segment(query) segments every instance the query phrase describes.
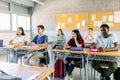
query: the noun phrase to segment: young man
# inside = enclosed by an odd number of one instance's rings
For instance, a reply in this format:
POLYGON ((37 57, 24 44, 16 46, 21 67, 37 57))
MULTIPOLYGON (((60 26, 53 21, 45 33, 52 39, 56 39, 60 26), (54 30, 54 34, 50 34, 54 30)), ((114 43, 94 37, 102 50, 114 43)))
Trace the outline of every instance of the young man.
MULTIPOLYGON (((111 34, 107 33, 109 32, 109 26, 107 24, 103 24, 100 26, 101 34, 102 35, 98 35, 94 42, 92 43, 91 48, 95 48, 94 49, 96 48, 99 52, 103 52, 114 51, 118 50, 117 45, 117 41, 115 36, 111 34)), ((101 61, 93 61, 92 63, 92 67, 100 73, 101 73, 101 80, 110 80, 110 77, 109 76, 113 73, 114 73, 117 68, 117 63, 115 62, 101 61), (106 69, 104 69, 100 66, 103 64, 105 64, 109 67, 106 69)))
POLYGON ((84 45, 86 46, 84 47, 89 48, 91 44, 88 44, 91 43, 94 41, 95 37, 95 35, 93 35, 93 28, 89 28, 88 31, 89 32, 85 35, 84 40, 86 44, 87 42, 87 44, 84 45))
MULTIPOLYGON (((43 47, 47 47, 48 45, 48 36, 43 34, 44 30, 44 26, 43 25, 39 25, 37 26, 37 30, 38 34, 32 39, 32 41, 28 44, 32 46, 43 47)), ((38 51, 41 53, 35 55, 32 57, 31 58, 29 61, 29 63, 33 65, 37 65, 37 62, 38 58, 43 57, 45 52, 45 50, 40 50, 42 51, 38 51)), ((28 61, 28 59, 31 55, 32 54, 25 56, 24 61, 24 63, 27 63, 28 61)))

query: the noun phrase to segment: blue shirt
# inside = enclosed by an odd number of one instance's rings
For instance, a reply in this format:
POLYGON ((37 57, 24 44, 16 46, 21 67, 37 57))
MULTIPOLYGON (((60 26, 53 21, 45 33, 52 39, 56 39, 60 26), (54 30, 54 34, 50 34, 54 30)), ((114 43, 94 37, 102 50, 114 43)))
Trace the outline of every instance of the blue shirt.
POLYGON ((58 37, 57 35, 57 40, 64 40, 65 42, 66 38, 65 35, 59 35, 58 37))
MULTIPOLYGON (((32 39, 31 43, 32 42, 33 42, 37 44, 41 44, 49 42, 48 41, 48 36, 46 35, 41 36, 37 35, 32 39)), ((40 52, 44 53, 46 51, 44 50, 40 50, 40 52)))
POLYGON ((41 44, 49 42, 48 41, 48 36, 46 35, 41 36, 37 35, 32 39, 31 43, 32 42, 33 42, 37 44, 41 44))
POLYGON ((115 36, 116 35, 109 34, 107 38, 105 38, 101 35, 98 35, 94 42, 98 44, 99 47, 108 48, 112 48, 114 43, 118 41, 117 40, 115 36))

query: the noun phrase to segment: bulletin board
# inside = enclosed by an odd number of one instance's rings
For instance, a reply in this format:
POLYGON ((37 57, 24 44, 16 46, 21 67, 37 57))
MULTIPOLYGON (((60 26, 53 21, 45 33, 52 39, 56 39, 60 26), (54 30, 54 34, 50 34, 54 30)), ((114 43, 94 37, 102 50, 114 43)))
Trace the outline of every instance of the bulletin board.
POLYGON ((88 14, 87 13, 84 13, 80 14, 62 14, 56 15, 56 29, 61 29, 59 28, 66 30, 70 30, 77 29, 81 30, 85 30, 89 27, 87 26, 88 24, 88 14))
POLYGON ((93 12, 89 13, 89 28, 93 28, 95 30, 100 30, 101 23, 102 24, 108 24, 110 28, 110 30, 120 30, 120 11, 117 11, 113 12, 93 12))

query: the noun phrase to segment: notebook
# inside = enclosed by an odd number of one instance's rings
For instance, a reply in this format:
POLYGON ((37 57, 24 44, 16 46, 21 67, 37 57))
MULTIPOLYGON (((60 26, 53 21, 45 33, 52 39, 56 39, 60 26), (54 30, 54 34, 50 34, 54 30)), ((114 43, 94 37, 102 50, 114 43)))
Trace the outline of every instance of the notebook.
POLYGON ((0 39, 0 47, 3 47, 3 40, 0 39))

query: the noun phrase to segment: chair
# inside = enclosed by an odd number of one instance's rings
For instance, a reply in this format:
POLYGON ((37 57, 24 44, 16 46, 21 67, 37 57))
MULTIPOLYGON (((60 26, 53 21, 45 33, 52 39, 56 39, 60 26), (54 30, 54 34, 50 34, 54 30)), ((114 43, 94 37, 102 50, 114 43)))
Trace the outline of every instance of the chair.
MULTIPOLYGON (((82 68, 85 68, 85 64, 84 64, 84 67, 82 66, 82 60, 76 63, 75 63, 75 67, 80 68, 80 79, 82 77, 81 70, 82 68)), ((85 75, 86 75, 86 69, 85 69, 85 75)), ((84 62, 85 63, 85 62, 84 62)))
POLYGON ((20 59, 20 64, 22 64, 22 60, 23 62, 22 57, 26 55, 25 54, 22 54, 18 56, 18 59, 20 59))
POLYGON ((44 56, 39 58, 38 61, 39 61, 39 65, 42 64, 46 65, 48 68, 48 65, 50 61, 49 62, 50 58, 49 60, 49 54, 47 50, 44 54, 44 56))

